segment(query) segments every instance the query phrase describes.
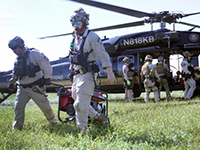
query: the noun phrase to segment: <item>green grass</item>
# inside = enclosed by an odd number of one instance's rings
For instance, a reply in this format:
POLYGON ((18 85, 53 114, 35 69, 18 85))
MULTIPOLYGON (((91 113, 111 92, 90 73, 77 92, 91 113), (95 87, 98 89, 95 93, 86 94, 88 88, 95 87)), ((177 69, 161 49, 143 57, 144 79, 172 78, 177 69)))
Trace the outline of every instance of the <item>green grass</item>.
MULTIPOLYGON (((109 116, 111 124, 109 127, 99 126, 95 124, 91 124, 88 128, 87 136, 81 136, 76 134, 76 126, 73 122, 64 124, 60 124, 56 126, 51 126, 44 117, 42 113, 34 103, 30 102, 26 108, 26 116, 23 131, 12 130, 12 125, 14 117, 14 106, 9 103, 0 105, 0 149, 3 150, 28 149, 57 150, 68 149, 72 150, 76 149, 91 150, 109 150, 134 149, 142 150, 140 149, 149 150, 162 149, 183 150, 181 149, 195 150, 200 149, 200 102, 198 97, 197 97, 189 101, 183 101, 183 92, 172 92, 172 100, 168 102, 165 99, 165 93, 162 93, 162 98, 160 103, 154 103, 153 97, 153 93, 151 93, 151 99, 148 104, 144 103, 143 94, 139 98, 133 99, 132 103, 123 103, 124 94, 109 94, 109 116)), ((55 93, 49 95, 55 114, 57 115, 58 107, 57 100, 59 99, 55 93)), ((61 117, 66 117, 65 113, 61 111, 61 117)))

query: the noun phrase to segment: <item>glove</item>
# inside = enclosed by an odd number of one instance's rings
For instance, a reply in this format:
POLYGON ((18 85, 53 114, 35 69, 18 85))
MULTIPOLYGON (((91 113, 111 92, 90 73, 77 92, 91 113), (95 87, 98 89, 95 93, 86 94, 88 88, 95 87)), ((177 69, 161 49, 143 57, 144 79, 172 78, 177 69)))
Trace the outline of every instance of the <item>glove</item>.
POLYGON ((50 85, 51 84, 51 80, 48 78, 46 79, 44 79, 44 84, 46 85, 50 85))
POLYGON ((15 89, 15 85, 13 83, 9 83, 8 85, 8 89, 11 91, 13 91, 15 89))
POLYGON ((72 71, 69 75, 68 73, 68 77, 71 82, 73 82, 73 78, 74 74, 72 71))
POLYGON ((127 81, 127 85, 130 86, 131 84, 131 83, 128 79, 127 81))

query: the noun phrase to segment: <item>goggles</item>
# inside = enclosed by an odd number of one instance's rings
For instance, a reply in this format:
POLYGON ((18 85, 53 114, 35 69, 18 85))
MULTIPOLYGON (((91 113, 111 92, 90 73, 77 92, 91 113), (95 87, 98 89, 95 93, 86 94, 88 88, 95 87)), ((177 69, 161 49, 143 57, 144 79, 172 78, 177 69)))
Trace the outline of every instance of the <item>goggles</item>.
POLYGON ((73 27, 75 24, 80 25, 81 23, 81 21, 73 22, 75 21, 71 22, 73 27))

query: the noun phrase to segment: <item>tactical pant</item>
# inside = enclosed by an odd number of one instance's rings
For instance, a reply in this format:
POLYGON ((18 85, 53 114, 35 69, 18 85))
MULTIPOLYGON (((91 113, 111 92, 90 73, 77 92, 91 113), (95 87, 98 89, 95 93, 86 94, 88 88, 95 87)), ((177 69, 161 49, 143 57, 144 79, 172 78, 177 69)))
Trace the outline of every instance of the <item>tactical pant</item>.
POLYGON ((127 83, 125 79, 124 78, 123 85, 125 89, 125 100, 123 101, 127 102, 131 102, 133 97, 133 92, 132 88, 133 86, 131 78, 129 81, 132 83, 129 85, 127 85, 127 83))
POLYGON ((32 99, 38 106, 42 111, 47 120, 52 124, 57 123, 57 120, 51 107, 50 104, 49 100, 47 98, 46 91, 45 87, 40 88, 40 87, 36 85, 31 88, 23 88, 22 86, 18 86, 18 87, 15 104, 15 120, 13 124, 13 129, 17 129, 21 130, 23 127, 25 116, 25 107, 26 105, 29 101, 32 97, 32 99))
POLYGON ((78 129, 82 130, 82 129, 86 128, 86 126, 88 122, 88 116, 89 116, 91 120, 97 119, 100 114, 96 111, 94 110, 90 104, 91 100, 91 95, 93 94, 94 88, 94 83, 93 76, 91 72, 89 72, 85 74, 78 74, 73 77, 72 92, 72 96, 75 101, 74 103, 74 107, 76 114, 76 123, 78 127, 78 129))
POLYGON ((133 90, 131 89, 129 89, 125 88, 125 102, 132 102, 133 94, 133 90))
POLYGON ((166 96, 167 100, 170 100, 171 98, 170 90, 169 89, 168 82, 166 78, 161 78, 161 81, 159 82, 160 86, 159 87, 159 91, 163 90, 162 89, 163 86, 166 92, 166 96))
POLYGON ((159 96, 159 92, 158 87, 155 86, 155 82, 151 81, 153 80, 145 79, 143 83, 144 83, 145 91, 144 101, 147 102, 149 101, 149 95, 152 90, 154 92, 154 96, 155 102, 158 102, 160 100, 159 96))
POLYGON ((184 94, 184 99, 191 99, 193 95, 194 91, 196 88, 196 82, 192 77, 186 80, 187 81, 184 80, 185 91, 184 94))

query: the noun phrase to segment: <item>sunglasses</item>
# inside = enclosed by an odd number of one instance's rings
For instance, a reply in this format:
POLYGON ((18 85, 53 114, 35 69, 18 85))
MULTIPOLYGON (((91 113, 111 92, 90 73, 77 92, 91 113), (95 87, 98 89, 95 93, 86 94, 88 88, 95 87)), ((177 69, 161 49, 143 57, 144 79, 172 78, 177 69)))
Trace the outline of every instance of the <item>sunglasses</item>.
POLYGON ((72 26, 76 25, 74 24, 80 25, 81 23, 81 21, 76 21, 78 22, 72 22, 72 26))

